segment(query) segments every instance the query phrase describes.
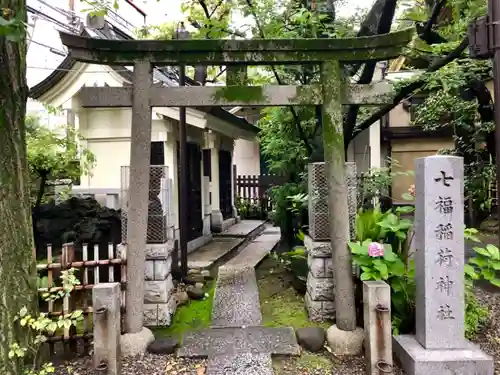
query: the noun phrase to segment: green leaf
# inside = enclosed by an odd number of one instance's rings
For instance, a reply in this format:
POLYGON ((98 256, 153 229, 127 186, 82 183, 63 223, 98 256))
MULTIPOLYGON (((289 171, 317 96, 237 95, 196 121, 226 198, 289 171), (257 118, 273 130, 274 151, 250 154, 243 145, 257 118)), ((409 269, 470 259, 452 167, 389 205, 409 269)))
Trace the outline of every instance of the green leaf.
POLYGON ((489 258, 490 256, 490 254, 488 250, 484 248, 478 247, 473 247, 473 249, 476 253, 484 256, 489 258))
POLYGON ((368 272, 363 272, 360 276, 360 280, 363 281, 367 281, 372 279, 372 274, 368 272))
POLYGON ((382 279, 385 280, 389 277, 388 268, 387 266, 383 261, 379 259, 376 259, 373 261, 374 267, 380 274, 382 279))
POLYGON ((395 211, 400 214, 407 214, 412 213, 416 210, 415 209, 413 206, 399 206, 401 207, 397 207, 395 211))
POLYGON ((403 262, 403 261, 398 258, 395 262, 389 264, 388 266, 389 274, 392 276, 400 277, 405 275, 406 271, 406 268, 403 262))
POLYGON ((490 283, 495 286, 500 288, 500 279, 496 278, 495 278, 491 280, 490 279, 490 283))
POLYGON ((398 260, 399 259, 397 255, 392 251, 392 249, 389 244, 385 244, 384 245, 384 253, 383 257, 385 261, 390 262, 394 262, 398 260), (387 247, 385 246, 387 245, 387 247))
POLYGON ((26 317, 26 315, 28 311, 26 307, 24 307, 26 306, 22 307, 19 313, 19 315, 22 319, 25 315, 26 317))
POLYGON ((492 271, 487 269, 483 269, 481 274, 484 279, 490 281, 494 279, 495 277, 495 273, 492 271))
POLYGON ((464 266, 464 270, 465 274, 469 276, 474 279, 475 277, 476 279, 477 275, 475 269, 471 265, 467 264, 465 265, 464 266))
POLYGON ((486 247, 490 255, 490 257, 494 259, 495 260, 500 260, 500 250, 495 246, 491 244, 488 244, 486 247))

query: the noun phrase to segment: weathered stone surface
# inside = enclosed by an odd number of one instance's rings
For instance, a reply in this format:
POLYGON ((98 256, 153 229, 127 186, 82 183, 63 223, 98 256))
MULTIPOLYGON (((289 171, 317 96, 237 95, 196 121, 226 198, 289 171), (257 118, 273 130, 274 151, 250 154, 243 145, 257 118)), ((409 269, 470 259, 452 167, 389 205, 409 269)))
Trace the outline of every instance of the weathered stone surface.
POLYGON ((225 231, 220 234, 221 236, 238 237, 245 237, 255 231, 265 223, 264 221, 260 220, 242 220, 242 221, 230 227, 225 231))
POLYGON ((137 355, 145 353, 148 346, 154 341, 154 336, 150 329, 144 327, 142 330, 136 333, 129 333, 121 335, 120 340, 120 345, 122 357, 137 356, 137 355))
POLYGON ((273 375, 271 355, 269 354, 262 354, 246 352, 247 353, 234 353, 214 356, 209 359, 207 367, 207 374, 214 375, 273 375))
POLYGON ((164 259, 154 260, 147 260, 145 267, 145 280, 150 281, 160 281, 166 279, 171 270, 172 258, 170 257, 165 260, 164 259))
POLYGON ((332 320, 335 318, 335 305, 334 301, 314 301, 308 293, 306 293, 305 298, 305 303, 308 314, 309 320, 313 322, 322 322, 332 320))
POLYGON ((315 241, 310 237, 306 235, 304 241, 304 245, 306 246, 308 253, 314 258, 331 258, 332 256, 331 243, 328 241, 323 242, 315 241))
POLYGON ((415 338, 415 336, 409 335, 394 336, 393 343, 394 353, 401 363, 401 365, 407 375, 442 375, 446 374, 461 375, 494 375, 494 362, 492 357, 486 354, 477 346, 467 341, 465 343, 461 349, 447 349, 425 350, 415 338))
POLYGON ((212 312, 212 327, 236 327, 257 325, 261 324, 262 320, 257 283, 254 267, 236 267, 222 266, 219 269, 214 298, 214 304, 212 312))
POLYGON ((309 271, 314 278, 333 278, 333 265, 332 258, 316 258, 309 254, 308 255, 308 261, 309 271))
POLYGON ((365 358, 369 370, 366 374, 373 375, 379 375, 379 371, 377 364, 379 360, 383 360, 388 364, 392 366, 393 362, 392 345, 392 328, 390 311, 381 313, 377 309, 377 305, 391 309, 391 290, 389 284, 383 281, 363 281, 363 317, 365 337, 364 341, 365 351, 365 358))
POLYGON ((179 344, 179 340, 175 337, 167 337, 165 338, 160 338, 156 339, 148 346, 147 351, 154 354, 174 354, 175 350, 179 344))
POLYGON ((326 333, 324 329, 320 327, 308 327, 304 328, 300 328, 296 330, 296 334, 298 343, 305 349, 311 352, 316 352, 322 349, 324 345, 326 337, 326 333))
POLYGON ((92 296, 94 311, 93 317, 94 349, 94 367, 103 362, 107 363, 109 375, 121 375, 120 330, 121 315, 120 306, 120 298, 121 292, 119 283, 103 283, 95 286, 92 290, 92 296), (105 315, 98 314, 99 309, 105 309, 105 315))
POLYGON ((188 292, 182 291, 181 292, 177 292, 172 295, 172 297, 175 301, 178 307, 188 303, 189 301, 189 297, 187 293, 188 292))
POLYGON ((334 301, 334 293, 333 278, 317 278, 313 277, 311 273, 309 273, 307 281, 307 285, 308 293, 313 300, 318 301, 334 301))
POLYGON ((353 331, 345 331, 338 329, 336 325, 332 325, 327 331, 327 341, 329 346, 336 355, 358 355, 362 353, 364 337, 364 333, 363 329, 358 327, 353 331))
POLYGON ((257 237, 237 254, 235 257, 226 263, 227 266, 244 266, 255 267, 274 249, 281 239, 281 232, 275 233, 266 233, 262 234, 257 237))
POLYGON ((205 294, 204 290, 201 288, 200 288, 193 286, 189 286, 186 290, 187 295, 192 299, 199 300, 204 298, 205 294))
POLYGON ((149 327, 168 326, 171 324, 172 318, 175 313, 177 306, 178 306, 177 301, 173 294, 169 299, 167 303, 144 304, 144 312, 143 316, 144 318, 143 322, 144 326, 149 327))
POLYGON ((243 242, 245 238, 234 238, 216 237, 209 243, 201 247, 188 256, 188 267, 210 268, 221 259, 227 256, 243 242))
POLYGON ((463 232, 464 220, 463 173, 463 159, 459 157, 437 155, 430 157, 415 159, 415 185, 416 201, 415 224, 415 238, 417 251, 415 255, 416 273, 416 338, 426 349, 462 348, 464 337, 464 238, 463 232))
POLYGON ((181 357, 204 357, 232 353, 241 353, 249 352, 265 354, 284 355, 298 355, 300 352, 300 347, 298 346, 294 330, 290 328, 250 327, 244 328, 233 327, 229 328, 214 328, 206 330, 189 332, 185 333, 182 342, 182 347, 178 350, 177 355, 181 357))
POLYGON ((204 283, 200 282, 196 282, 198 283, 195 283, 194 287, 201 289, 205 288, 204 287, 204 283))
POLYGON ((163 259, 165 260, 169 258, 174 248, 174 244, 173 240, 163 244, 146 244, 146 259, 149 260, 159 259, 163 259))
POLYGON ((145 303, 166 303, 168 300, 172 292, 174 287, 171 274, 165 280, 159 281, 146 281, 145 286, 144 299, 145 303))

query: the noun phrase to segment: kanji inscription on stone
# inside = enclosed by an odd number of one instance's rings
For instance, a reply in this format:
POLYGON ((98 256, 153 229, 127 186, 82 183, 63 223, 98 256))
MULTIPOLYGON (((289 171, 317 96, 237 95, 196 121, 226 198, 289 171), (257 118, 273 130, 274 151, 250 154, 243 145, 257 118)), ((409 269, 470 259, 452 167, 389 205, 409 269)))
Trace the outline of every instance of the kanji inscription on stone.
POLYGON ((451 156, 437 155, 418 159, 415 163, 415 186, 416 200, 415 223, 415 235, 417 252, 415 256, 416 266, 417 299, 416 304, 416 338, 425 349, 452 349, 460 347, 464 338, 464 298, 463 271, 464 263, 463 164, 462 158, 451 156))

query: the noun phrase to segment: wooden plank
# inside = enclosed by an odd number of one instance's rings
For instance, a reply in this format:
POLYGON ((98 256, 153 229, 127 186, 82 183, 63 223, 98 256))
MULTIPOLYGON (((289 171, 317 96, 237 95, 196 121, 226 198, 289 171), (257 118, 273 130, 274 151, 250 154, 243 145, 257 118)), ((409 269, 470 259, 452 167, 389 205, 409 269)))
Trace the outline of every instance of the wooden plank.
MULTIPOLYGON (((190 107, 235 106, 281 106, 304 105, 322 105, 321 85, 302 86, 288 85, 267 85, 265 86, 225 86, 219 87, 215 86, 167 87, 150 87, 149 102, 151 107, 177 107, 181 106, 190 107)), ((83 107, 97 108, 132 107, 132 87, 85 87, 80 90, 80 99, 83 107)), ((342 100, 342 104, 379 105, 388 103, 391 99, 392 85, 386 82, 379 82, 365 85, 350 84, 342 100)))

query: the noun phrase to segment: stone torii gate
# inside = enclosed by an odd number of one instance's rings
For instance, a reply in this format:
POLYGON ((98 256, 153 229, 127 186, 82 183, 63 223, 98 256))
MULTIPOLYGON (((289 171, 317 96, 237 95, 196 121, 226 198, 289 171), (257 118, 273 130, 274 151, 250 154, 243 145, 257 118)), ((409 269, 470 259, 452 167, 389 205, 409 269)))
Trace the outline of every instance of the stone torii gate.
POLYGON ((354 316, 354 300, 348 290, 337 287, 349 279, 352 283, 350 256, 347 246, 348 234, 348 213, 344 166, 345 162, 342 105, 347 104, 379 105, 385 103, 392 88, 381 84, 359 85, 345 83, 341 73, 340 63, 385 60, 398 57, 413 35, 413 28, 371 37, 337 39, 306 39, 298 40, 276 39, 231 40, 171 40, 167 41, 149 40, 105 40, 60 33, 62 41, 73 59, 94 64, 117 65, 133 65, 133 87, 115 87, 81 88, 81 103, 83 107, 132 107, 130 178, 130 197, 127 230, 127 263, 126 322, 127 333, 139 333, 143 328, 144 273, 147 220, 152 107, 253 106, 282 106, 321 105, 325 156, 330 184, 329 195, 329 209, 331 213, 331 233, 336 292, 337 324, 341 330, 353 331, 351 316, 354 316), (224 65, 228 67, 227 87, 152 87, 152 67, 157 64, 162 66, 203 65, 224 65), (321 69, 321 84, 301 86, 247 86, 244 80, 246 65, 299 65, 304 63, 320 65, 321 69))

